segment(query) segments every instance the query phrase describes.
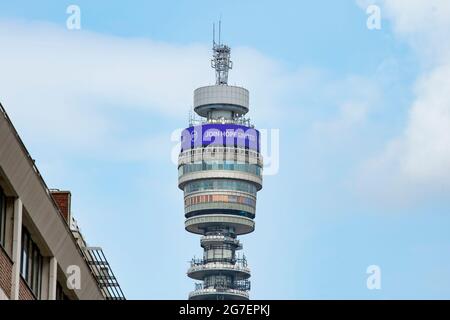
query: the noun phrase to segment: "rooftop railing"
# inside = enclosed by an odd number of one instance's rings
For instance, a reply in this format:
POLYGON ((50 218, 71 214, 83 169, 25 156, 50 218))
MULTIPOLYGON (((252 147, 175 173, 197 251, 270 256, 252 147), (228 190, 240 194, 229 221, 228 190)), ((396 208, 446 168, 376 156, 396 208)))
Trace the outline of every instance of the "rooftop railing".
POLYGON ((207 265, 205 264, 212 263, 227 263, 227 262, 237 266, 238 267, 247 268, 248 265, 245 256, 241 258, 231 258, 221 257, 209 258, 205 259, 193 258, 191 261, 191 267, 200 266, 207 265))
POLYGON ((196 283, 195 286, 195 290, 211 289, 222 290, 226 290, 230 289, 233 290, 246 291, 250 291, 251 287, 251 282, 248 280, 242 280, 230 282, 224 281, 220 281, 216 279, 215 281, 206 281, 202 283, 196 283))
POLYGON ((251 118, 246 118, 242 116, 240 117, 236 117, 232 119, 227 119, 223 118, 217 119, 209 119, 200 117, 196 117, 191 111, 189 118, 189 126, 194 126, 198 125, 214 123, 223 124, 235 124, 242 125, 247 127, 254 128, 254 126, 251 122, 251 118))

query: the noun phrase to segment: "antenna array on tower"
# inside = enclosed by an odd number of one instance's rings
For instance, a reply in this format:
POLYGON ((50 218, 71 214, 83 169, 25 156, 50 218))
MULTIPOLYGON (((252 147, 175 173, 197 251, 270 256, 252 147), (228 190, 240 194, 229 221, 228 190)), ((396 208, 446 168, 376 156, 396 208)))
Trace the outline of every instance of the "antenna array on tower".
POLYGON ((231 68, 232 70, 233 64, 230 57, 231 50, 228 46, 221 43, 221 22, 219 19, 219 24, 218 43, 216 43, 215 38, 215 24, 213 24, 213 58, 211 61, 211 65, 216 71, 216 85, 228 85, 228 73, 231 68))

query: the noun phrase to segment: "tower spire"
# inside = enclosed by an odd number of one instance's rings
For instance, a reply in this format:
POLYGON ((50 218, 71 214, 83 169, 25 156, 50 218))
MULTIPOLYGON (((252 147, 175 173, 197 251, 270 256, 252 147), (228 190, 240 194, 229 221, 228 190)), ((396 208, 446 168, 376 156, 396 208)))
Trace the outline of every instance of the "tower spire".
POLYGON ((217 44, 215 41, 215 24, 213 24, 213 57, 211 61, 211 66, 215 69, 216 73, 216 85, 228 85, 228 73, 230 69, 232 69, 233 64, 231 60, 230 55, 231 50, 228 46, 221 43, 221 22, 219 19, 219 39, 217 44))

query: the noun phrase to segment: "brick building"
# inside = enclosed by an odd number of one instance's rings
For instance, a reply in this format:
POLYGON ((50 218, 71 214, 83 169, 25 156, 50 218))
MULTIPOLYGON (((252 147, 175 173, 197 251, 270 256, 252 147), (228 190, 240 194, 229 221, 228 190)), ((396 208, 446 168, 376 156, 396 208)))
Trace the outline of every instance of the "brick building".
POLYGON ((125 299, 121 289, 100 247, 88 247, 71 212, 71 195, 69 191, 52 190, 48 188, 4 109, 0 103, 0 300, 8 299, 15 300, 29 300, 88 299, 92 300, 105 299, 125 299))

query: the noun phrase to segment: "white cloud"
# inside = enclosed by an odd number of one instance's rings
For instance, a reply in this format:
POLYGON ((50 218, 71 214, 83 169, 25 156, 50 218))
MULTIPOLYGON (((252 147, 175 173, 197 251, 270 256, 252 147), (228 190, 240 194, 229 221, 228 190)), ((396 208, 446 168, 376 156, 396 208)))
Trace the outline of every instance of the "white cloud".
POLYGON ((319 134, 323 134, 336 137, 352 130, 357 126, 362 125, 366 120, 368 109, 367 103, 363 102, 350 101, 342 104, 339 108, 339 112, 338 116, 330 120, 317 122, 313 124, 313 129, 319 134))
POLYGON ((314 136, 323 143, 325 139, 340 140, 349 135, 354 135, 356 129, 363 127, 366 123, 370 114, 376 107, 382 95, 379 85, 372 79, 365 78, 360 76, 351 75, 343 79, 340 79, 326 83, 321 83, 319 87, 315 89, 316 94, 321 95, 325 102, 332 107, 329 113, 332 116, 325 119, 321 119, 317 120, 312 123, 312 128, 314 136))
MULTIPOLYGON (((175 121, 186 120, 192 101, 193 90, 197 87, 214 83, 214 73, 209 64, 211 52, 207 45, 200 44, 180 45, 156 42, 149 39, 123 38, 86 31, 70 31, 59 25, 37 22, 8 21, 0 21, 0 38, 2 42, 0 53, 0 99, 23 136, 28 138, 27 142, 44 141, 48 146, 81 151, 109 152, 115 150, 127 150, 128 154, 124 159, 135 159, 142 156, 136 154, 147 146, 151 137, 141 137, 141 146, 124 138, 116 138, 121 128, 120 121, 111 114, 143 113, 158 119, 174 119, 174 130, 180 123, 175 121)), ((303 74, 287 70, 278 62, 251 48, 231 48, 235 67, 230 73, 230 84, 235 84, 235 79, 239 79, 238 85, 243 85, 251 91, 251 105, 250 116, 260 120, 269 119, 273 122, 278 114, 282 118, 283 112, 273 113, 274 108, 280 111, 287 106, 280 104, 281 98, 288 91, 306 84, 312 72, 303 74)), ((170 132, 167 136, 167 143, 170 144, 170 132)))
POLYGON ((450 34, 450 2, 446 0, 431 0, 427 1, 415 0, 404 0, 388 1, 384 0, 382 3, 386 12, 387 17, 393 21, 394 29, 396 33, 407 40, 420 56, 421 54, 424 65, 431 66, 444 63, 445 64, 449 62, 450 50, 450 42, 448 41, 450 34))
POLYGON ((124 39, 87 32, 70 31, 58 26, 40 23, 21 23, 8 21, 0 23, 0 37, 2 41, 2 49, 0 53, 0 94, 3 103, 20 128, 34 136, 59 145, 68 144, 85 148, 98 146, 110 135, 115 125, 109 114, 114 108, 142 110, 162 115, 178 115, 187 113, 191 99, 192 90, 196 83, 204 83, 209 76, 207 68, 208 51, 200 45, 193 45, 181 47, 153 42, 141 39, 124 39))
POLYGON ((403 140, 406 146, 404 157, 404 166, 405 174, 417 179, 450 180, 450 92, 445 88, 450 88, 450 64, 436 68, 431 74, 427 75, 419 81, 417 92, 417 98, 411 109, 408 123, 403 140))
POLYGON ((439 192, 448 195, 450 188, 450 90, 450 48, 448 40, 450 36, 450 2, 445 0, 422 1, 418 0, 382 1, 382 9, 393 23, 396 34, 410 44, 422 61, 422 73, 417 80, 414 90, 415 98, 411 105, 406 125, 402 134, 392 139, 386 146, 383 152, 366 163, 362 172, 362 181, 370 182, 372 188, 383 196, 397 197, 409 199, 413 196, 439 192))

